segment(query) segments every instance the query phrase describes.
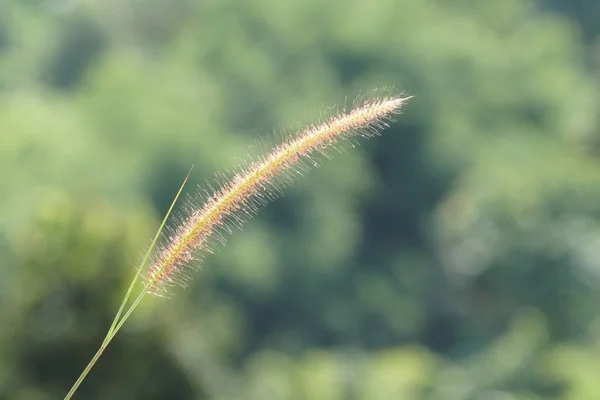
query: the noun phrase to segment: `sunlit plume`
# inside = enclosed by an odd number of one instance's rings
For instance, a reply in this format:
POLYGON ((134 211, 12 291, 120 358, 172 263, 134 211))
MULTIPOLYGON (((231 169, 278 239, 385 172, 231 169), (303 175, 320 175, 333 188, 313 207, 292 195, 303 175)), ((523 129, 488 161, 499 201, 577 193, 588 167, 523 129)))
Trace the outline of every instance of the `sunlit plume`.
POLYGON ((369 138, 379 134, 390 122, 393 115, 398 113, 409 98, 398 96, 390 96, 371 99, 357 104, 348 111, 344 111, 320 124, 312 126, 290 137, 262 158, 248 162, 243 170, 235 174, 218 189, 205 193, 203 197, 203 205, 194 208, 194 204, 190 205, 187 215, 168 237, 165 245, 160 248, 153 263, 143 277, 149 293, 159 296, 169 296, 171 288, 178 286, 186 287, 190 278, 189 271, 198 267, 198 261, 203 252, 210 252, 215 243, 223 242, 234 226, 240 227, 264 205, 279 196, 282 188, 311 167, 317 165, 319 156, 329 157, 328 151, 337 148, 347 142, 354 144, 356 138, 369 138))

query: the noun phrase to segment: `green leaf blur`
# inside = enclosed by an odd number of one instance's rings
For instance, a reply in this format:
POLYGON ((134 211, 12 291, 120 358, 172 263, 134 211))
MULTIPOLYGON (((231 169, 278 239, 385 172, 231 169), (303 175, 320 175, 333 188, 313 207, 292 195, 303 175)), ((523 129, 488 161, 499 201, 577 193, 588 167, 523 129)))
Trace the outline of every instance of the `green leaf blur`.
POLYGON ((594 0, 304 0, 8 0, 0 2, 0 400, 61 399, 99 346, 140 259, 191 164, 196 164, 187 193, 256 150, 249 147, 262 137, 274 143, 279 135, 329 115, 324 108, 387 86, 414 96, 396 123, 379 137, 327 160, 266 208, 204 263, 191 288, 168 300, 147 299, 126 324, 74 397, 83 399, 352 400, 424 399, 571 400, 600 398, 600 3, 594 0))

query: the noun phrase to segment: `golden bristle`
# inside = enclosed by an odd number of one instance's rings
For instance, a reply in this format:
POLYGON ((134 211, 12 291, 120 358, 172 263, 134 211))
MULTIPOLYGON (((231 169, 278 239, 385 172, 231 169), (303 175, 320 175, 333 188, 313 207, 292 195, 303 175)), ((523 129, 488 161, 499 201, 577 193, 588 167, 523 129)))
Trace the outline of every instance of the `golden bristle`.
POLYGON ((279 191, 276 179, 297 168, 301 168, 304 160, 312 161, 311 156, 333 146, 342 139, 359 136, 367 138, 378 134, 380 130, 386 127, 392 115, 399 112, 408 99, 401 97, 386 97, 365 102, 349 111, 338 115, 321 124, 309 128, 299 134, 293 136, 275 148, 265 157, 249 164, 245 171, 235 175, 209 198, 201 208, 193 210, 158 254, 156 260, 143 278, 150 293, 160 296, 168 295, 172 286, 186 286, 188 279, 186 271, 197 250, 208 251, 211 240, 221 235, 219 229, 225 228, 226 221, 235 221, 239 225, 256 213, 259 207, 276 197, 279 191))

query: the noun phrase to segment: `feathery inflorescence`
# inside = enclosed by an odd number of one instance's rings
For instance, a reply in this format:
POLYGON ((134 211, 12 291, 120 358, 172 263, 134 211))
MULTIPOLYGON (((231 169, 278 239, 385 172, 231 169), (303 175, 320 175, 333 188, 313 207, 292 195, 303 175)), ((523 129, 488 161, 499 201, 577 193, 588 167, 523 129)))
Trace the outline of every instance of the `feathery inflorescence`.
POLYGON ((357 105, 347 112, 343 112, 321 124, 312 126, 298 134, 294 135, 275 148, 266 156, 253 162, 248 163, 244 171, 236 174, 219 189, 209 193, 203 206, 196 209, 191 208, 188 217, 176 228, 165 244, 158 252, 152 265, 144 276, 144 281, 149 293, 159 296, 168 296, 172 287, 179 286, 186 287, 189 279, 188 271, 194 268, 194 260, 201 256, 197 250, 210 252, 211 244, 217 241, 223 242, 232 225, 240 226, 257 212, 259 208, 280 195, 280 188, 291 181, 295 175, 301 174, 312 165, 317 165, 314 156, 320 154, 327 156, 327 150, 344 141, 351 141, 357 137, 369 138, 376 135, 390 123, 393 115, 398 113, 409 98, 396 96, 368 100, 357 105))

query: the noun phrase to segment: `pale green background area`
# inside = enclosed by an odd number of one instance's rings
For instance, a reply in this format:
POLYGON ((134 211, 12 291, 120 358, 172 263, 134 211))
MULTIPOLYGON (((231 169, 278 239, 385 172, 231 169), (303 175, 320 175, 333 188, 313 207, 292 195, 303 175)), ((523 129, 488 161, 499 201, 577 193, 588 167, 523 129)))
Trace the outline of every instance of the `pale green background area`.
POLYGON ((600 4, 595 0, 254 0, 5 0, 0 3, 0 399, 35 400, 62 398, 101 342, 140 259, 191 164, 195 165, 187 190, 189 207, 201 206, 196 187, 266 147, 247 149, 261 137, 271 144, 300 127, 326 118, 358 96, 372 96, 374 87, 415 96, 384 135, 339 153, 293 185, 205 261, 190 290, 178 290, 171 300, 147 299, 119 334, 77 394, 80 399, 302 399, 314 400, 411 399, 475 400, 600 399, 600 4))

